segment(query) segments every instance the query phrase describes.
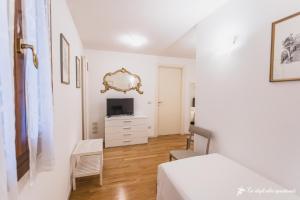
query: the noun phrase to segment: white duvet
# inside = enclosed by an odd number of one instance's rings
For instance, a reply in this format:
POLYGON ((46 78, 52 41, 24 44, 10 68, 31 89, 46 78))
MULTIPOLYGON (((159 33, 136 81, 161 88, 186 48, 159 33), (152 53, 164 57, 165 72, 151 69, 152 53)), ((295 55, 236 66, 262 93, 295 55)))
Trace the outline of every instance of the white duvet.
POLYGON ((159 166, 158 173, 157 200, 300 200, 293 190, 287 190, 250 170, 225 157, 218 154, 212 154, 208 155, 190 158, 162 164, 159 166))

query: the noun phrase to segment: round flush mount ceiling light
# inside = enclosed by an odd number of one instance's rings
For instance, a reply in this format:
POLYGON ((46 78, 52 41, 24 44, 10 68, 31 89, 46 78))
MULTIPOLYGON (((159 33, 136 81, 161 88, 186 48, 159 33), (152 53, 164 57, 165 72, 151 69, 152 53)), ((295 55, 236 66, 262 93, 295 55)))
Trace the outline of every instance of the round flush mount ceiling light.
POLYGON ((140 35, 136 34, 128 34, 120 36, 119 41, 120 39, 120 42, 126 45, 133 47, 140 47, 144 45, 148 42, 146 38, 140 35))

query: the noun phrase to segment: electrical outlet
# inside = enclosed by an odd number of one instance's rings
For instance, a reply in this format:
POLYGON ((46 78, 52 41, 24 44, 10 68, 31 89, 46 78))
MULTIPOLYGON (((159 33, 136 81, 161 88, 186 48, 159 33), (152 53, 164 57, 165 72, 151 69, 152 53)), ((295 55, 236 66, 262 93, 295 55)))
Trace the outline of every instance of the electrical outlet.
POLYGON ((98 134, 98 123, 97 122, 93 122, 92 125, 92 134, 98 134))

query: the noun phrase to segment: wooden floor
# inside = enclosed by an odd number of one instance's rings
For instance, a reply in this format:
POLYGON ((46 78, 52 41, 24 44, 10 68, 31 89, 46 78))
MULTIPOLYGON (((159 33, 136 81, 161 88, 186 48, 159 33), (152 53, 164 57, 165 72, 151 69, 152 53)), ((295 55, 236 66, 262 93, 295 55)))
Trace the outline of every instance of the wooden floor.
POLYGON ((149 139, 149 144, 124 147, 110 148, 104 150, 104 172, 103 187, 98 186, 99 181, 98 177, 92 177, 81 179, 77 182, 77 190, 71 194, 71 200, 156 200, 156 188, 157 168, 160 163, 168 162, 169 158, 168 150, 185 148, 186 141, 186 137, 181 135, 174 135, 172 136, 162 136, 157 138, 149 139))

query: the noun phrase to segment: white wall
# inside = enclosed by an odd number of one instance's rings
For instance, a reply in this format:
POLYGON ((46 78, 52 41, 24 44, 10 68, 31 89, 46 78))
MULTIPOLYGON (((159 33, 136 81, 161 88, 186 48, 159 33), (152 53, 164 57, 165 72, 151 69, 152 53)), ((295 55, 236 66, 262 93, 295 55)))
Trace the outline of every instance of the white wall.
MULTIPOLYGON (((156 112, 157 84, 158 66, 166 66, 183 67, 184 87, 184 92, 186 93, 190 90, 185 91, 189 81, 193 78, 195 62, 194 60, 177 58, 162 57, 138 54, 133 54, 114 52, 90 50, 86 50, 85 53, 89 63, 89 71, 88 75, 89 85, 89 106, 90 110, 89 119, 91 133, 92 131, 92 123, 98 123, 98 130, 97 134, 91 134, 91 138, 104 137, 104 118, 106 114, 106 98, 122 98, 131 97, 135 98, 135 114, 145 115, 149 118, 148 123, 150 136, 156 136, 156 112), (114 91, 109 91, 104 94, 100 94, 100 90, 103 89, 102 81, 103 77, 106 73, 116 71, 122 67, 126 67, 130 71, 139 75, 142 81, 144 94, 140 95, 133 91, 126 94, 114 91)), ((183 132, 189 119, 184 100, 183 107, 185 116, 184 117, 183 132)), ((184 95, 189 98, 188 94, 184 95)))
POLYGON ((271 32, 271 22, 298 12, 300 8, 300 0, 233 0, 198 25, 197 64, 197 124, 210 129, 214 132, 213 147, 213 152, 219 152, 239 162, 272 180, 286 187, 297 189, 300 195, 300 124, 299 120, 300 110, 300 82, 271 83, 268 81, 270 60, 271 32), (232 42, 236 34, 239 38, 234 49, 232 42))
POLYGON ((19 196, 20 200, 67 200, 70 190, 70 155, 75 145, 81 136, 81 107, 80 90, 75 88, 75 55, 82 55, 82 47, 80 39, 71 17, 70 13, 65 1, 59 0, 52 0, 52 13, 53 19, 52 23, 53 41, 53 69, 54 113, 54 118, 55 160, 56 158, 55 169, 52 171, 39 174, 34 184, 31 187, 28 182, 28 177, 24 177, 19 183, 19 196), (71 44, 71 85, 64 85, 60 83, 60 33, 63 33, 71 44))

